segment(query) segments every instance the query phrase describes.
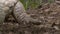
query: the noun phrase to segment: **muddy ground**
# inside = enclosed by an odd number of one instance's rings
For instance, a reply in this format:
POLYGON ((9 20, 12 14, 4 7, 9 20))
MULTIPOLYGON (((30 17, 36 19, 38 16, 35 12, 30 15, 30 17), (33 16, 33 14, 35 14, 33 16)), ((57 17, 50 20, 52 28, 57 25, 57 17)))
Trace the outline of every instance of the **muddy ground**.
POLYGON ((32 15, 30 16, 34 19, 38 19, 38 20, 42 22, 40 23, 31 23, 24 25, 22 25, 16 22, 14 18, 10 15, 8 20, 2 24, 0 24, 0 34, 60 34, 60 4, 54 3, 52 3, 50 4, 47 3, 43 5, 36 9, 31 9, 27 10, 27 14, 32 15))

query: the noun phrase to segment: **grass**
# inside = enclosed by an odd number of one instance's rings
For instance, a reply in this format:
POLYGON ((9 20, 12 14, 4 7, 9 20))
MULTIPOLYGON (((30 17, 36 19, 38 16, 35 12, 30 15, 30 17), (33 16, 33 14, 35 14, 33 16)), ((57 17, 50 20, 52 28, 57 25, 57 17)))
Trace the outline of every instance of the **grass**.
MULTIPOLYGON (((34 9, 35 8, 39 7, 37 6, 44 4, 42 2, 46 0, 20 0, 23 4, 25 8, 26 9, 30 7, 34 9)), ((51 3, 55 1, 53 0, 47 0, 49 2, 47 3, 51 3)))

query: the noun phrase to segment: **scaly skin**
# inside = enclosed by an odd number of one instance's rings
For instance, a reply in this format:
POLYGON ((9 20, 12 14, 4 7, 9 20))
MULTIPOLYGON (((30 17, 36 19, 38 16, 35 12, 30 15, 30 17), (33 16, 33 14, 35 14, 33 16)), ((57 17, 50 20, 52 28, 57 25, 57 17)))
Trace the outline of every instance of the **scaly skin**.
POLYGON ((1 0, 3 1, 0 0, 0 23, 3 23, 6 16, 7 15, 12 12, 9 7, 14 6, 14 2, 15 3, 18 1, 16 0, 1 0))
POLYGON ((36 19, 31 18, 33 17, 29 17, 31 16, 27 14, 21 2, 17 2, 16 6, 14 8, 13 15, 14 15, 16 20, 20 23, 24 22, 25 23, 33 22, 34 23, 41 22, 36 19))
POLYGON ((11 14, 12 12, 12 14, 16 20, 20 23, 24 22, 28 22, 27 23, 31 21, 32 22, 40 22, 36 19, 32 19, 27 13, 26 15, 26 12, 22 4, 22 3, 17 0, 1 0, 3 1, 0 0, 0 23, 3 23, 5 19, 6 16, 10 16, 8 15, 11 14))

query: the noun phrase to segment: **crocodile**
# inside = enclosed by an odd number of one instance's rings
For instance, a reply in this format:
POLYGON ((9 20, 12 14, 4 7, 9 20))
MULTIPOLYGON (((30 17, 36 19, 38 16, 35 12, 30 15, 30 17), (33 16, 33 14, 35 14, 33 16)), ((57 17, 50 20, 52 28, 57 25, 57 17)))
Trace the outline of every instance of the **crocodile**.
POLYGON ((27 14, 25 9, 24 8, 23 4, 18 0, 1 0, 3 1, 0 0, 0 23, 1 23, 5 22, 3 21, 7 19, 4 18, 6 18, 11 14, 15 19, 18 23, 26 22, 25 23, 33 22, 37 23, 38 21, 39 23, 41 22, 37 20, 39 19, 34 19, 30 17, 31 16, 27 14))

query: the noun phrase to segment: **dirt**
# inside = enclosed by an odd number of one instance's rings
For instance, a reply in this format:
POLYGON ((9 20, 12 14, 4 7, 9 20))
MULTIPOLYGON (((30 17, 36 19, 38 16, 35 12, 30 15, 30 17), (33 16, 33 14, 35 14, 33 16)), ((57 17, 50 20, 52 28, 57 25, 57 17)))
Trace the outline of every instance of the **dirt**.
POLYGON ((60 34, 60 4, 54 3, 52 3, 50 4, 47 3, 43 5, 39 8, 35 9, 31 9, 27 10, 27 14, 32 15, 30 16, 34 19, 38 19, 38 20, 42 22, 40 23, 31 23, 24 25, 22 25, 16 22, 14 18, 11 16, 9 17, 7 21, 2 24, 0 24, 0 34, 60 34))

